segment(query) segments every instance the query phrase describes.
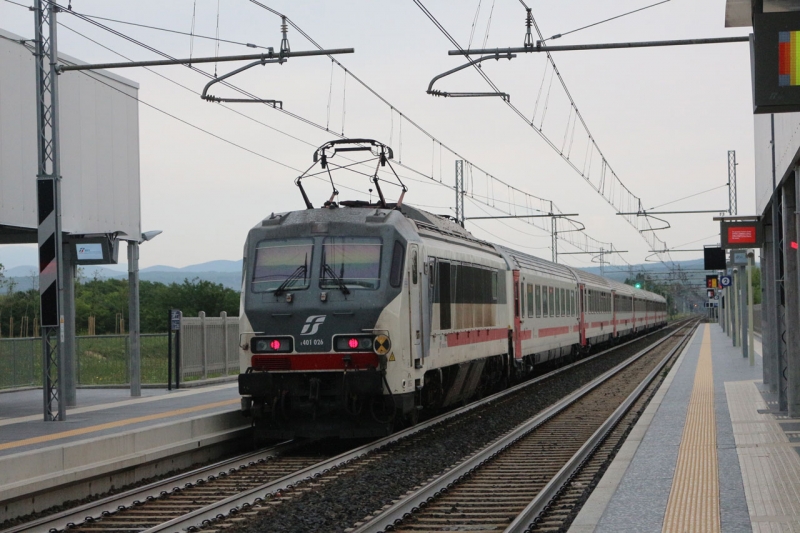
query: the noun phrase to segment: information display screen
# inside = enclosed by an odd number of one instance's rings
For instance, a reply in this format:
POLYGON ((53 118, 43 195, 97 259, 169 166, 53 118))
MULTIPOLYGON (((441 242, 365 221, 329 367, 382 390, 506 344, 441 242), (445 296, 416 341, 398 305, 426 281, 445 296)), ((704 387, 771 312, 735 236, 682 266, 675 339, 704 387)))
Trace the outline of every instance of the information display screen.
POLYGON ((800 12, 781 12, 777 13, 755 13, 754 18, 754 35, 751 59, 753 67, 753 93, 755 113, 775 113, 800 111, 800 80, 798 66, 800 62, 800 12))
POLYGON ((78 261, 89 261, 104 260, 103 247, 101 243, 84 243, 76 245, 76 256, 78 261))
POLYGON ((69 244, 72 248, 74 254, 75 260, 78 265, 89 265, 116 264, 118 256, 118 241, 105 236, 84 236, 71 239, 69 244))

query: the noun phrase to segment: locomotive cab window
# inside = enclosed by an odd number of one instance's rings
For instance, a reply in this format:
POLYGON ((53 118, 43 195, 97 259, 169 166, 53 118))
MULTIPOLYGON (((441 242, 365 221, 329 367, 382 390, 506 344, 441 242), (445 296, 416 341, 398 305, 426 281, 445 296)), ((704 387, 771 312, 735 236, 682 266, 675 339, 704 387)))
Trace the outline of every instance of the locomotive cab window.
POLYGON ((293 290, 307 289, 310 281, 310 270, 314 243, 312 238, 298 238, 294 239, 274 239, 261 241, 256 246, 252 282, 252 291, 257 292, 264 292, 273 291, 279 288, 293 290))
POLYGON ((327 289, 345 288, 349 289, 377 289, 380 285, 380 263, 382 243, 381 238, 371 237, 328 237, 323 240, 320 274, 320 288, 327 289))

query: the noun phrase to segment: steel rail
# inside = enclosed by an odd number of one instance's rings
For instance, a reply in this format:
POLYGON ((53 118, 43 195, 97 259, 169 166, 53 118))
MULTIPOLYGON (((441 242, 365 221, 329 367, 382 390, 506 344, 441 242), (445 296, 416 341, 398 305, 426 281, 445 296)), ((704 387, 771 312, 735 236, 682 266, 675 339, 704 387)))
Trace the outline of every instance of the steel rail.
POLYGON ((566 485, 583 466, 609 434, 616 426, 675 354, 678 350, 683 350, 688 343, 688 337, 676 345, 606 420, 593 434, 575 454, 520 513, 504 531, 504 533, 528 533, 539 517, 549 506, 566 485))
MULTIPOLYGON (((152 533, 171 531, 191 530, 209 523, 231 512, 236 512, 253 503, 255 494, 262 493, 267 497, 294 487, 296 484, 312 480, 331 470, 344 466, 373 452, 454 418, 461 416, 473 410, 515 393, 520 390, 551 378, 575 367, 593 360, 621 347, 645 338, 658 332, 654 331, 566 366, 553 371, 452 411, 448 412, 404 430, 322 462, 270 483, 195 511, 166 523, 144 531, 143 533, 152 533)), ((652 347, 663 342, 676 332, 658 341, 652 347)))
MULTIPOLYGON (((433 418, 369 444, 354 449, 258 487, 187 514, 145 531, 151 532, 169 530, 177 531, 201 525, 205 521, 216 519, 224 512, 241 509, 253 503, 258 493, 268 494, 290 489, 296 484, 312 480, 330 470, 344 466, 361 457, 437 425, 513 394, 525 388, 549 379, 608 354, 613 351, 656 334, 661 330, 655 330, 565 366, 433 418)), ((109 506, 113 515, 118 508, 125 508, 160 495, 178 485, 211 475, 245 461, 252 462, 283 451, 292 445, 286 442, 268 450, 244 455, 146 486, 75 508, 6 530, 1 533, 17 533, 21 531, 34 531, 38 533, 51 533, 55 530, 64 530, 70 523, 77 524, 109 516, 109 506)), ((679 328, 684 321, 671 325, 679 328)))
MULTIPOLYGON (((182 487, 187 483, 206 478, 243 464, 248 464, 279 455, 297 446, 293 441, 286 441, 267 449, 241 455, 184 473, 96 501, 33 521, 20 524, 11 528, 2 530, 2 533, 17 533, 22 531, 37 533, 47 533, 53 530, 67 529, 70 524, 77 524, 91 520, 99 519, 103 516, 108 516, 109 509, 116 510, 121 507, 126 508, 170 490, 177 486, 182 487)), ((197 452, 193 448, 192 453, 197 452)))
MULTIPOLYGON (((197 528, 231 512, 236 512, 252 504, 256 497, 269 497, 303 482, 311 481, 329 471, 344 466, 373 452, 456 417, 512 394, 524 388, 543 381, 602 356, 616 349, 656 333, 655 331, 617 346, 553 371, 452 411, 448 412, 384 438, 354 449, 269 483, 225 499, 144 531, 141 533, 154 533, 168 531, 179 531, 197 528)), ((663 342, 668 336, 657 342, 663 342)))
POLYGON ((518 441, 523 438, 585 395, 599 386, 625 368, 674 336, 681 328, 650 345, 547 408, 530 419, 464 460, 430 483, 397 502, 367 522, 354 529, 350 533, 371 533, 388 531, 418 510, 424 507, 439 495, 447 491, 466 477, 474 470, 481 467, 518 441))

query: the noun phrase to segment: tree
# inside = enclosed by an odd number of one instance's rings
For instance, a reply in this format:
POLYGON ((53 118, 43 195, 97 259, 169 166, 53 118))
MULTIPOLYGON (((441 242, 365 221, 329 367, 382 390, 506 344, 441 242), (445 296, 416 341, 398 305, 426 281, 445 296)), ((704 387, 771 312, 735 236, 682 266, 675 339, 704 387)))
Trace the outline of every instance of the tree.
MULTIPOLYGON (((166 332, 167 328, 168 311, 173 308, 179 309, 187 316, 196 316, 201 310, 210 316, 217 316, 224 311, 230 316, 238 316, 239 302, 239 293, 222 285, 195 278, 191 281, 187 279, 181 284, 173 283, 168 285, 158 282, 140 281, 140 329, 142 333, 166 332)), ((113 334, 117 329, 117 316, 121 314, 127 324, 129 320, 128 313, 128 280, 110 279, 101 279, 97 277, 84 283, 76 284, 76 320, 78 332, 87 332, 88 316, 96 316, 96 334, 113 334)))

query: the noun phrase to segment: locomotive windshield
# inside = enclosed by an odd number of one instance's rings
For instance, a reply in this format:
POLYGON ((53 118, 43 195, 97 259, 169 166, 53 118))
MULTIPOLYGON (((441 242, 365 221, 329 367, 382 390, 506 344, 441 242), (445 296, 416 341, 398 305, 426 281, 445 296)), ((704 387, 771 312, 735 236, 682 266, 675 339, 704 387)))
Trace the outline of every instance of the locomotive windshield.
POLYGON ((252 285, 254 292, 264 292, 282 289, 305 289, 309 287, 310 270, 313 248, 313 238, 296 238, 294 239, 277 239, 261 241, 256 245, 255 264, 253 274, 252 285))
POLYGON ((323 240, 322 251, 322 258, 320 274, 320 288, 327 289, 378 289, 380 284, 380 263, 382 243, 381 238, 365 237, 328 237, 323 240))

